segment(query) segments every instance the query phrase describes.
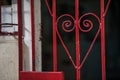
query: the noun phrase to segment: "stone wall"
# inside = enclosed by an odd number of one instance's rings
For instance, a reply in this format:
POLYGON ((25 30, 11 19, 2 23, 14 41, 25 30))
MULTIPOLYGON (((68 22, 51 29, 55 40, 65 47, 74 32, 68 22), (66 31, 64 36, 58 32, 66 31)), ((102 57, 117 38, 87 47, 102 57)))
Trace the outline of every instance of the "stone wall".
POLYGON ((8 36, 4 37, 6 36, 0 36, 0 80, 18 80, 18 47, 17 38, 16 37, 8 36))

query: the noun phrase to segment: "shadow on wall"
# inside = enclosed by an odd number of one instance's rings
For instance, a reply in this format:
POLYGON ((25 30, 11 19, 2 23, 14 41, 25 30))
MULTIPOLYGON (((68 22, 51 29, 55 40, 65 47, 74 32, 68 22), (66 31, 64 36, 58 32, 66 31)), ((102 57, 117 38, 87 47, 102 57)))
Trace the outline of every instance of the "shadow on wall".
MULTIPOLYGON (((29 55, 30 51, 30 49, 28 45, 24 42, 23 43, 23 54, 24 52, 23 57, 23 70, 26 71, 30 71, 31 70, 30 67, 30 59, 29 61, 30 57, 30 53, 29 55)), ((29 42, 29 41, 28 40, 28 42, 29 42)))

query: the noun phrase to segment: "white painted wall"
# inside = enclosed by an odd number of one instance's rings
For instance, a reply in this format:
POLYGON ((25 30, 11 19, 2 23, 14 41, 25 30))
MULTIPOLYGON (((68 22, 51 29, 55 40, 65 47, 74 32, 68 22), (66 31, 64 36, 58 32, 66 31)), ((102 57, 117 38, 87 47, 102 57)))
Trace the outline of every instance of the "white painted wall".
POLYGON ((30 0, 23 0, 23 22, 24 20, 23 25, 23 36, 24 34, 23 39, 23 70, 26 71, 32 71, 32 50, 31 35, 31 22, 30 7, 30 0))
MULTIPOLYGON (((23 36, 24 34, 23 38, 24 36, 23 43, 23 70, 26 71, 32 71, 32 46, 31 31, 31 21, 30 6, 30 0, 23 0, 23 36)), ((41 3, 40 5, 40 0, 34 0, 34 11, 35 23, 34 21, 35 27, 35 65, 36 71, 41 71, 42 69, 42 68, 41 64, 42 66, 41 59, 42 61, 41 56, 41 39, 40 41, 41 33, 40 35, 41 31, 40 33, 41 29, 41 17, 40 13, 41 15, 40 9, 41 3)))
POLYGON ((42 37, 41 34, 40 30, 41 32, 41 5, 40 0, 34 0, 34 10, 35 24, 35 62, 36 68, 35 66, 37 72, 38 71, 42 71, 42 61, 41 48, 41 42, 40 38, 42 37))
MULTIPOLYGON (((24 26, 23 30, 24 34, 23 47, 23 55, 24 53, 23 57, 24 55, 23 65, 24 69, 22 70, 27 71, 32 71, 32 44, 31 40, 32 42, 31 35, 31 21, 30 6, 30 0, 23 0, 23 10, 24 8, 23 13, 24 17, 23 21, 24 19, 24 24, 23 28, 24 26)), ((40 12, 41 14, 40 9, 40 0, 34 0, 34 11, 35 23, 34 21, 35 27, 35 66, 36 70, 35 68, 36 71, 41 71, 42 69, 42 67, 41 64, 42 66, 41 59, 42 61, 41 56, 41 39, 40 41, 41 33, 40 35, 41 31, 40 33, 41 29, 41 17, 40 12)))

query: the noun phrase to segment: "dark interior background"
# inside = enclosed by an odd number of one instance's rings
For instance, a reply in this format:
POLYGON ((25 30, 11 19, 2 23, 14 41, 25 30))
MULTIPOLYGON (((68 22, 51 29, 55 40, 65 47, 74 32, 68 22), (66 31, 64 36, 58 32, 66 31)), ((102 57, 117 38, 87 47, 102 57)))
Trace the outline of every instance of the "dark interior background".
MULTIPOLYGON (((105 24, 106 40, 106 64, 107 80, 120 80, 120 39, 119 35, 120 33, 119 29, 120 25, 119 23, 120 13, 120 5, 119 0, 111 0, 110 6, 106 16, 105 18, 106 20, 105 24)), ((42 13, 42 70, 45 71, 53 71, 52 60, 52 18, 49 13, 45 3, 45 0, 41 0, 42 6, 41 5, 42 13)), ((101 67, 100 48, 100 35, 99 35, 88 58, 87 59, 82 69, 81 70, 81 80, 101 80, 101 67)), ((75 70, 64 49, 59 39, 57 37, 57 41, 58 47, 57 45, 58 59, 58 69, 59 71, 63 71, 65 76, 65 80, 75 80, 75 70)), ((81 61, 82 61, 98 29, 98 23, 94 17, 90 16, 87 18, 91 18, 93 21, 94 25, 94 29, 91 31, 87 33, 84 33, 80 31, 80 37, 81 55, 81 61)), ((100 16, 100 6, 99 1, 101 0, 80 0, 80 7, 79 5, 80 12, 80 16, 86 13, 91 12, 95 13, 96 15, 100 16)), ((64 42, 68 48, 74 60, 75 60, 75 36, 74 31, 70 33, 67 33, 62 30, 60 24, 67 18, 63 18, 60 22, 59 21, 58 28, 64 42)), ((74 0, 57 0, 57 18, 61 15, 66 13, 71 14, 74 18, 75 13, 74 12, 75 5, 74 7, 74 0)), ((51 6, 52 6, 51 1, 53 0, 48 0, 50 5, 51 6)), ((107 0, 105 2, 106 5, 107 1, 107 0)))

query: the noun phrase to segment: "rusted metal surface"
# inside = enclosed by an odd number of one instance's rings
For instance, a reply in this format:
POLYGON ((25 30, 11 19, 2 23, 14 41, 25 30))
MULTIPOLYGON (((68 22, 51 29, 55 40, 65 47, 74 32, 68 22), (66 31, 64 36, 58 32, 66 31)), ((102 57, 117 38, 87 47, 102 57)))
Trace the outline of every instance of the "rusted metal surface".
POLYGON ((100 0, 100 17, 99 17, 94 13, 90 12, 86 13, 81 16, 79 16, 80 12, 79 9, 79 5, 80 1, 79 0, 75 0, 75 17, 74 17, 70 14, 63 14, 57 18, 56 15, 56 7, 57 3, 56 5, 56 0, 52 0, 52 8, 51 10, 48 2, 48 0, 45 0, 46 4, 47 7, 50 14, 52 18, 53 24, 52 22, 53 28, 53 71, 57 72, 57 36, 65 50, 68 56, 76 71, 76 80, 80 80, 80 75, 81 77, 80 71, 81 73, 81 68, 82 68, 92 49, 94 44, 95 43, 98 36, 100 33, 101 39, 101 64, 102 76, 102 80, 106 80, 106 71, 105 67, 106 69, 105 58, 105 16, 107 12, 110 2, 110 0, 108 0, 108 2, 105 9, 104 6, 105 8, 105 4, 104 0, 100 0), (80 31, 85 33, 89 32, 94 28, 93 26, 93 22, 91 20, 87 19, 86 19, 82 21, 83 18, 87 16, 88 16, 90 15, 96 18, 98 22, 99 26, 98 30, 88 50, 87 51, 85 56, 83 60, 81 61, 80 62, 80 58, 81 53, 80 48, 81 50, 80 45, 80 31), (60 19, 64 17, 70 17, 73 21, 73 22, 70 20, 66 20, 62 22, 62 26, 61 26, 64 31, 66 32, 70 32, 75 31, 75 37, 76 53, 76 60, 74 63, 74 59, 73 61, 71 54, 70 56, 70 52, 64 42, 62 38, 58 29, 58 24, 60 19), (85 29, 81 27, 83 25, 86 28, 88 29, 85 29), (72 25, 72 28, 68 30, 69 26, 70 28, 72 25))

